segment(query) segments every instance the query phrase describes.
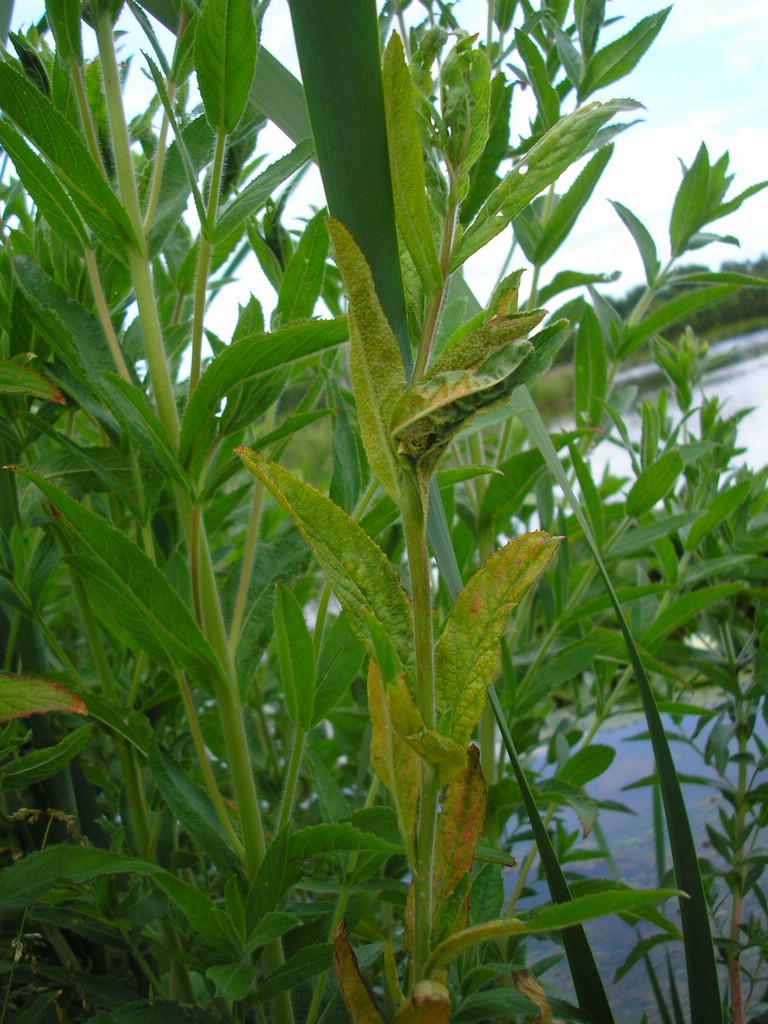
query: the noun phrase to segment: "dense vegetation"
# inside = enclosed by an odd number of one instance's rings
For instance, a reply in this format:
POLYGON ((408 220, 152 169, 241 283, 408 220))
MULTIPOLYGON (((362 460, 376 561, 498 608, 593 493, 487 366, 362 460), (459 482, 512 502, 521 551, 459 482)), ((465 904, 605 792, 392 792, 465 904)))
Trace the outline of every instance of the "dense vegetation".
POLYGON ((696 391, 708 357, 695 332, 676 333, 717 300, 767 291, 756 269, 685 270, 705 232, 768 183, 733 194, 727 155, 688 154, 665 240, 653 239, 626 202, 614 204, 642 257, 647 282, 625 313, 605 298, 603 274, 547 272, 612 157, 636 101, 611 98, 663 28, 669 9, 618 25, 602 0, 491 1, 482 37, 461 30, 459 4, 291 0, 303 87, 259 43, 262 6, 246 0, 129 0, 124 9, 147 36, 139 61, 156 88, 147 110, 127 116, 115 26, 121 0, 49 0, 43 22, 16 36, 0 62, 3 227, 0 254, 0 770, 0 1024, 293 1024, 458 1024, 469 1021, 758 1023, 768 1014, 768 905, 764 894, 766 789, 768 471, 737 462, 739 418, 696 391), (653 795, 650 829, 626 826, 654 868, 640 885, 602 831, 600 816, 627 814, 610 727, 627 710, 641 717, 655 760, 631 782, 653 795), (216 337, 207 312, 253 252, 275 292, 271 316, 251 297, 227 340, 216 337), (551 436, 529 394, 570 336, 574 363, 573 428, 551 436), (463 263, 512 223, 517 247, 484 310, 462 280, 463 263), (320 167, 328 208, 290 221, 286 197, 311 159, 320 167), (652 354, 668 384, 652 399, 617 384, 619 370, 639 351, 652 354), (610 916, 626 940, 615 973, 584 923, 610 916), (529 84, 538 106, 523 137, 510 137, 510 112, 520 80, 529 84), (599 444, 623 450, 628 473, 593 478, 589 458, 599 444), (296 146, 266 167, 259 132, 272 118, 296 146), (710 814, 694 837, 684 782, 706 792, 710 814), (685 746, 696 767, 681 781, 674 756, 685 746), (157 43, 158 21, 175 33, 172 54, 157 43), (640 413, 639 437, 627 435, 627 410, 640 413), (579 174, 561 193, 561 174, 575 164, 579 174))

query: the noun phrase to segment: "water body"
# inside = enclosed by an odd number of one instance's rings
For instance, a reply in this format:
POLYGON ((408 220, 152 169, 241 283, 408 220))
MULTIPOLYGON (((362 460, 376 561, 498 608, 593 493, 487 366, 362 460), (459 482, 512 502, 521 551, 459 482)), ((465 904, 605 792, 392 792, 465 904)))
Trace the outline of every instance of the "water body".
MULTIPOLYGON (((600 733, 595 741, 614 747, 618 753, 609 771, 586 786, 589 795, 598 801, 617 801, 625 804, 631 813, 602 809, 598 821, 614 864, 600 856, 600 848, 594 836, 579 840, 576 847, 583 852, 595 851, 595 859, 573 863, 572 872, 594 878, 616 877, 636 889, 658 886, 651 787, 629 788, 640 779, 651 777, 656 771, 643 717, 636 716, 623 724, 600 733)), ((713 357, 730 356, 729 360, 705 375, 694 396, 694 406, 704 398, 718 396, 726 416, 747 408, 752 410, 739 423, 737 441, 743 452, 733 461, 760 469, 768 460, 768 329, 742 337, 721 342, 710 349, 713 357)), ((611 981, 639 936, 616 916, 589 923, 586 928, 618 1024, 639 1024, 644 1013, 652 1024, 660 1019, 644 964, 638 964, 614 986, 611 981)), ((717 855, 708 844, 706 824, 717 825, 722 795, 713 787, 685 783, 682 788, 699 854, 717 862, 717 855)), ((674 389, 654 365, 629 370, 616 385, 638 387, 635 406, 664 386, 674 397, 674 389)), ((598 481, 607 467, 614 475, 632 477, 627 453, 609 443, 602 443, 590 455, 593 476, 598 481)), ((672 942, 655 949, 650 956, 666 992, 667 951, 680 986, 679 991, 684 999, 687 989, 682 943, 672 942)), ((672 747, 679 774, 715 779, 717 775, 689 745, 677 740, 672 747)), ((566 961, 545 975, 559 989, 563 998, 575 1001, 566 961)), ((555 947, 549 940, 532 940, 529 946, 530 960, 550 955, 555 947)), ((640 438, 641 416, 632 410, 623 417, 631 439, 640 438)), ((544 883, 537 883, 531 906, 549 898, 544 883)), ((528 850, 522 844, 511 851, 521 864, 528 850)), ((677 906, 669 903, 666 910, 672 920, 678 921, 677 906)), ((567 819, 575 830, 579 825, 574 814, 567 819)), ((510 893, 516 880, 513 871, 508 880, 510 893)), ((688 732, 693 729, 694 719, 686 719, 688 732)), ((645 936, 657 930, 643 926, 645 936)), ((692 429, 697 429, 696 416, 692 418, 692 429)), ((666 867, 672 862, 666 849, 666 867)), ((670 403, 673 418, 677 407, 670 403)), ((703 750, 704 736, 697 742, 703 750)))
MULTIPOLYGON (((728 358, 727 362, 705 374, 701 383, 694 391, 694 407, 701 404, 701 399, 716 396, 720 399, 725 415, 732 415, 741 410, 751 410, 740 422, 738 430, 738 444, 746 450, 733 461, 740 465, 747 464, 756 469, 766 465, 768 459, 768 328, 739 338, 722 341, 711 347, 710 354, 713 358, 728 358)), ((671 393, 670 412, 673 417, 677 411, 674 401, 674 388, 655 364, 631 368, 617 378, 616 387, 637 386, 638 392, 634 405, 638 407, 644 398, 650 397, 663 386, 671 393)), ((590 457, 594 478, 600 480, 607 465, 618 476, 630 475, 630 462, 625 452, 610 443, 603 443, 596 448, 590 457)), ((631 439, 639 438, 641 430, 640 414, 631 409, 623 417, 631 439)), ((696 415, 691 418, 692 429, 698 430, 696 415)))

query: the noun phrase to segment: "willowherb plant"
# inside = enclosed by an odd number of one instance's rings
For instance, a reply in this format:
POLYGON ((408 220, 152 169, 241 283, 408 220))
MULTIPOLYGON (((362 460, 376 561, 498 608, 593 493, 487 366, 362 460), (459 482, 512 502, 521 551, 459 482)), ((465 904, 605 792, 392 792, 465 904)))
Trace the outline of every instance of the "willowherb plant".
MULTIPOLYGON (((625 322, 596 289, 607 275, 564 274, 543 285, 542 272, 586 206, 634 101, 590 99, 625 75, 651 46, 668 12, 661 10, 602 47, 603 3, 490 4, 487 37, 469 36, 444 4, 407 29, 405 4, 291 2, 304 91, 259 44, 263 8, 244 0, 208 0, 180 11, 161 0, 126 5, 152 50, 141 58, 157 92, 147 111, 128 118, 115 32, 120 3, 57 1, 0 61, 0 143, 18 175, 3 179, 0 398, 3 403, 0 515, 2 786, 7 862, 0 876, 4 942, 20 954, 8 965, 3 1018, 121 1021, 341 1021, 429 1024, 456 1019, 614 1019, 582 922, 610 912, 664 922, 653 902, 679 893, 693 1020, 722 1021, 708 912, 682 798, 646 669, 606 570, 638 530, 634 555, 690 526, 679 574, 663 585, 694 589, 657 602, 639 637, 658 677, 671 671, 660 646, 684 623, 740 590, 733 580, 698 588, 683 573, 736 507, 725 491, 702 517, 669 513, 685 461, 658 412, 644 412, 642 454, 625 500, 592 482, 585 459, 597 426, 623 425, 611 390, 620 361, 650 340, 684 405, 692 389, 683 346, 671 348, 659 334, 695 309, 754 279, 735 274, 675 276, 677 259, 703 242, 702 230, 762 186, 728 199, 727 161, 701 151, 685 174, 670 222, 671 261, 662 269, 652 237, 626 206, 616 205, 644 260, 648 289, 625 322), (545 826, 563 803, 575 808, 586 833, 598 814, 583 788, 608 762, 589 734, 573 755, 562 732, 557 784, 533 792, 518 741, 540 739, 554 688, 593 671, 596 731, 634 675, 654 741, 675 873, 654 891, 607 883, 571 893, 545 826), (500 811, 510 811, 498 762, 497 724, 554 901, 524 914, 504 894, 500 811), (566 438, 568 473, 525 388, 547 370, 573 333, 577 429, 566 438), (277 294, 269 331, 255 297, 242 309, 229 344, 214 335, 207 305, 239 269, 252 253, 277 294), (522 300, 523 267, 502 274, 484 310, 460 278, 464 262, 509 226, 533 275, 528 299, 522 300), (578 1008, 552 999, 524 957, 521 937, 561 930, 578 1008), (295 237, 283 222, 295 175, 315 156, 329 203, 295 237), (510 141, 511 59, 539 104, 527 138, 510 141), (262 169, 258 135, 268 116, 293 135, 294 150, 262 169), (582 636, 577 606, 586 593, 602 619, 596 642, 582 636), (172 57, 156 41, 153 16, 177 33, 172 57), (549 317, 553 299, 574 287, 593 289, 549 317), (562 173, 589 157, 565 195, 555 193, 562 173), (89 714, 92 722, 69 730, 64 713, 89 714), (493 686, 502 650, 503 705, 493 686), (488 985, 511 968, 514 987, 488 985), (32 960, 30 933, 48 943, 32 960), (571 503, 554 506, 553 481, 571 503), (510 524, 539 519, 518 537, 510 524), (201 105, 189 105, 193 71, 201 105), (333 318, 312 318, 322 300, 333 318)), ((759 520, 758 487, 733 489, 759 520)), ((674 575, 675 552, 660 544, 661 570, 674 575)))

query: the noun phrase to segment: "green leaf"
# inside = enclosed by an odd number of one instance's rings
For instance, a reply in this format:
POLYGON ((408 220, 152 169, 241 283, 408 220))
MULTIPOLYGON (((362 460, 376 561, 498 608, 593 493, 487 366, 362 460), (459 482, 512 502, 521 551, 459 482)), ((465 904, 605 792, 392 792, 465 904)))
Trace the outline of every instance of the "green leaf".
POLYGON ((599 425, 602 411, 602 404, 608 392, 608 358, 603 330, 596 313, 591 305, 585 305, 576 335, 575 352, 574 381, 576 416, 577 424, 599 425))
POLYGON ((266 485, 276 499, 294 520, 333 587, 339 601, 346 612, 351 626, 363 644, 373 654, 364 611, 371 612, 391 639, 403 664, 409 666, 412 660, 411 643, 411 624, 409 603, 396 572, 382 551, 346 513, 314 488, 306 484, 275 463, 268 463, 255 453, 242 448, 237 451, 246 467, 266 485))
POLYGON ((140 754, 147 756, 153 735, 151 723, 147 717, 120 702, 107 700, 90 691, 87 695, 88 703, 88 713, 95 719, 105 725, 113 732, 133 745, 140 754))
POLYGON ((664 303, 655 309, 627 332, 622 348, 621 355, 626 356, 635 351, 648 337, 685 318, 697 310, 728 296, 737 289, 738 285, 723 284, 694 289, 664 303))
POLYGON ((680 895, 679 890, 669 889, 645 890, 613 889, 579 897, 568 902, 548 905, 533 911, 519 919, 509 918, 478 924, 456 933, 435 948, 428 959, 425 970, 431 972, 450 962, 463 951, 480 942, 505 936, 531 934, 559 930, 589 920, 626 910, 636 906, 680 895))
POLYGON ((707 147, 702 143, 690 168, 684 169, 683 179, 676 195, 671 215, 669 231, 671 247, 673 257, 679 255, 686 250, 692 237, 707 221, 711 169, 707 147))
POLYGON ((12 360, 0 359, 0 394, 23 394, 55 402, 59 404, 67 404, 63 394, 51 381, 36 370, 12 360))
POLYGON ((594 92, 628 75, 637 65, 655 40, 672 8, 668 7, 642 19, 627 33, 598 51, 590 59, 578 90, 579 100, 583 100, 594 92))
POLYGON ((576 751, 557 771, 557 778, 574 786, 583 786, 608 770, 616 756, 615 748, 601 744, 592 744, 576 751))
POLYGON ((439 712, 452 714, 450 734, 463 748, 468 744, 484 703, 486 691, 495 669, 500 639, 510 614, 553 557, 559 540, 539 531, 512 540, 492 555, 474 575, 459 595, 436 646, 435 659, 436 704, 439 712))
POLYGON ((304 948, 267 976, 253 998, 253 1003, 258 1006, 273 998, 278 994, 293 988, 329 968, 334 947, 327 943, 319 943, 304 948))
POLYGON ((213 981, 219 996, 226 999, 237 1000, 243 999, 249 992, 254 984, 258 973, 255 964, 248 962, 213 965, 206 970, 205 976, 213 981))
POLYGON ((237 856, 230 846, 209 796, 190 778, 188 770, 183 767, 155 740, 150 747, 148 767, 151 775, 160 793, 176 819, 187 832, 200 853, 209 856, 220 869, 232 873, 237 872, 239 865, 237 856))
POLYGON ((275 161, 244 187, 238 195, 220 209, 214 233, 214 243, 220 242, 242 227, 245 222, 256 214, 284 181, 306 164, 313 154, 314 147, 311 139, 304 138, 291 152, 275 161))
POLYGON ((650 233, 642 222, 624 205, 616 201, 610 201, 620 218, 631 234, 640 254, 644 269, 647 282, 650 286, 654 283, 659 272, 660 266, 655 243, 650 233))
POLYGON ((78 65, 82 67, 83 59, 82 39, 81 35, 80 4, 79 0, 46 0, 45 8, 48 24, 56 42, 57 55, 64 63, 73 58, 78 65))
POLYGON ((286 266, 280 288, 276 309, 276 320, 273 325, 281 325, 311 317, 322 289, 328 250, 328 235, 325 222, 325 211, 319 211, 307 224, 295 249, 286 266))
POLYGON ((608 145, 601 148, 582 170, 566 193, 558 197, 550 214, 543 225, 543 231, 534 251, 533 262, 540 266, 547 262, 561 246, 572 230, 592 194, 613 154, 613 145, 608 145))
POLYGON ((200 92, 208 121, 216 133, 229 133, 234 129, 244 110, 255 69, 257 49, 257 32, 251 0, 204 0, 195 38, 195 64, 200 92))
POLYGON ((532 88, 537 101, 537 109, 545 128, 551 128, 557 121, 560 115, 560 98, 557 91, 551 83, 547 66, 542 55, 530 34, 517 28, 515 32, 515 41, 517 49, 525 64, 529 82, 532 88))
MULTIPOLYGON (((57 744, 47 747, 35 749, 0 767, 0 784, 3 789, 20 788, 51 777, 66 766, 86 746, 92 730, 92 725, 85 725, 68 734, 57 744)), ((6 688, 0 680, 0 694, 6 688)), ((0 696, 0 703, 4 699, 0 696)))
POLYGON ((313 640, 305 621, 301 606, 293 593, 279 582, 276 589, 274 617, 281 673, 281 681, 286 709, 291 719, 300 730, 307 731, 314 722, 313 713, 315 693, 315 658, 313 640))
POLYGON ((640 636, 640 643, 651 650, 658 646, 669 634, 685 625, 690 619, 713 604, 737 593, 743 588, 741 583, 725 583, 716 585, 702 587, 685 594, 670 603, 666 608, 640 636))
POLYGON ((349 415, 345 396, 336 379, 329 376, 327 385, 330 399, 334 406, 333 445, 333 461, 328 497, 351 514, 360 496, 363 484, 363 472, 358 442, 359 437, 349 415))
POLYGON ((294 362, 347 340, 347 322, 343 317, 328 321, 311 321, 292 324, 268 334, 259 333, 239 339, 216 356, 203 374, 188 403, 181 423, 180 458, 184 463, 189 459, 201 437, 205 437, 223 399, 237 387, 278 369, 290 367, 294 362))
POLYGON ((119 260, 126 262, 126 245, 138 246, 127 214, 108 184, 86 146, 66 119, 40 91, 8 63, 1 63, 0 68, 0 95, 3 109, 20 130, 52 165, 68 189, 71 197, 80 214, 100 239, 119 260))
POLYGON ((269 845, 248 893, 245 910, 247 937, 253 935, 259 923, 276 909, 282 894, 286 863, 287 841, 287 827, 277 834, 269 845))
POLYGON ((391 173, 398 226, 427 296, 431 296, 442 287, 443 281, 428 210, 423 153, 416 112, 416 93, 406 64, 402 43, 397 33, 393 33, 386 48, 383 65, 383 83, 391 173))
POLYGON ((603 104, 595 103, 586 105, 559 120, 528 152, 522 162, 508 174, 490 196, 466 231, 452 259, 451 270, 455 270, 471 255, 502 231, 532 199, 552 183, 585 152, 598 130, 618 112, 635 108, 637 104, 630 100, 613 100, 603 104))
POLYGON ((605 21, 605 0, 575 0, 575 19, 583 54, 585 58, 591 57, 595 50, 600 32, 605 21))
POLYGON ((38 208, 53 230, 70 249, 80 256, 84 248, 91 248, 89 233, 77 208, 59 182, 57 178, 44 162, 6 121, 0 121, 0 143, 13 162, 20 179, 38 208))
POLYGON ((350 235, 340 223, 331 218, 329 226, 336 261, 341 271, 349 298, 350 342, 350 368, 361 433, 370 465, 389 494, 396 500, 399 492, 398 469, 390 443, 388 427, 393 409, 406 384, 405 376, 397 342, 379 302, 369 268, 361 252, 350 235))
POLYGON ((216 1018, 203 1009, 182 1004, 176 1001, 166 1000, 155 1000, 151 1001, 141 1000, 118 1008, 92 1018, 92 1024, 216 1024, 216 1018))
POLYGON ((627 496, 625 508, 627 515, 639 518, 648 512, 671 491, 683 470, 684 462, 678 449, 669 449, 640 473, 627 496))
POLYGON ((693 551, 707 535, 727 519, 746 501, 752 484, 749 480, 743 480, 729 487, 716 496, 710 503, 708 509, 694 521, 685 540, 685 551, 693 551))
POLYGON ((494 523, 503 529, 528 495, 532 492, 544 469, 544 460, 539 451, 534 448, 513 455, 499 466, 504 476, 493 477, 483 495, 479 518, 481 524, 494 523))
POLYGON ((35 714, 51 712, 71 712, 79 714, 88 714, 89 712, 83 700, 76 694, 59 683, 42 677, 0 674, 0 722, 35 714))
POLYGON ((213 681, 221 676, 218 662, 187 608, 167 580, 143 551, 122 533, 49 482, 31 471, 16 469, 18 473, 32 480, 54 505, 57 524, 64 532, 73 551, 66 558, 88 587, 117 616, 135 642, 160 664, 170 669, 179 668, 186 671, 209 692, 213 681))
POLYGON ((344 693, 348 691, 361 666, 364 652, 360 644, 350 629, 346 616, 342 614, 335 621, 324 637, 317 667, 317 683, 313 708, 312 726, 316 725, 330 714, 344 693))

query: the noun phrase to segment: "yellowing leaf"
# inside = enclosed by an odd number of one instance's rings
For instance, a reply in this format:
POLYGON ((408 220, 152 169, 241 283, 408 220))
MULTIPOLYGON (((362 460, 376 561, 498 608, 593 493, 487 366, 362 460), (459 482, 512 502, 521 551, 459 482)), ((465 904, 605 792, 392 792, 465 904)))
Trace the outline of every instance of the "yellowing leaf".
POLYGON ((339 986, 353 1024, 386 1024, 378 1009, 369 985, 361 973, 355 954, 346 935, 345 923, 342 919, 334 934, 334 962, 339 986))
MULTIPOLYGON (((473 743, 467 751, 467 762, 464 771, 449 784, 443 798, 435 846, 433 885, 435 906, 439 907, 447 898, 458 884, 471 870, 476 848, 484 828, 487 799, 487 787, 482 773, 478 748, 473 743)), ((465 911, 458 927, 465 927, 468 913, 468 899, 465 911)))
POLYGON ((396 1016, 396 1024, 447 1024, 451 1013, 451 1004, 450 993, 446 986, 436 980, 422 980, 415 985, 409 1001, 401 1007, 396 1016))
POLYGON ((375 772, 391 793, 397 810, 399 826, 409 852, 413 853, 420 780, 420 769, 418 756, 396 732, 390 720, 388 704, 385 699, 383 680, 377 664, 372 660, 369 665, 368 678, 368 704, 372 727, 370 754, 371 764, 375 772))
POLYGON ((449 371, 419 382, 406 390, 393 409, 390 424, 392 443, 399 458, 408 459, 415 463, 423 478, 429 476, 447 446, 456 434, 467 425, 480 410, 487 410, 507 398, 511 389, 508 382, 517 368, 534 349, 527 340, 516 340, 495 353, 476 370, 449 371))
POLYGON ((240 448, 236 451, 248 469, 263 482, 283 508, 290 514, 332 585, 340 603, 347 613, 350 625, 369 653, 374 654, 364 612, 370 612, 388 635, 403 665, 409 667, 412 661, 411 634, 411 619, 408 599, 393 568, 382 551, 358 525, 339 507, 313 487, 305 483, 276 463, 269 463, 248 448, 240 448))
POLYGON ((398 468, 390 445, 388 426, 392 410, 406 384, 405 375, 397 341, 379 302, 368 264, 353 239, 340 222, 330 218, 328 224, 336 261, 342 274, 349 298, 350 368, 362 438, 370 464, 388 493, 396 500, 398 496, 398 468))
POLYGON ((466 763, 465 749, 450 738, 430 729, 426 728, 421 714, 414 701, 406 682, 405 675, 401 676, 385 687, 385 696, 393 729, 408 746, 425 762, 435 769, 440 785, 443 785, 462 771, 466 763))
POLYGON ((57 682, 44 678, 32 676, 2 675, 0 679, 0 722, 45 712, 71 712, 79 714, 88 714, 88 709, 80 697, 57 682))
POLYGON ((435 661, 436 701, 439 712, 452 714, 450 735, 463 748, 468 744, 482 708, 498 655, 498 645, 509 615, 552 558, 560 540, 538 530, 512 540, 492 555, 474 575, 459 595, 437 644, 435 661))
POLYGON ((441 288, 443 280, 428 212, 422 143, 417 120, 415 91, 405 60, 402 42, 397 33, 393 33, 385 51, 382 74, 393 190, 399 228, 423 285, 426 294, 430 295, 441 288))
MULTIPOLYGON (((492 317, 468 332, 457 332, 456 340, 450 339, 443 353, 427 370, 424 379, 429 379, 441 373, 458 370, 472 369, 478 367, 495 352, 511 342, 524 337, 543 320, 547 313, 543 308, 527 312, 503 312, 492 317)), ((516 287, 510 296, 502 296, 502 302, 516 302, 517 292, 516 287)))

